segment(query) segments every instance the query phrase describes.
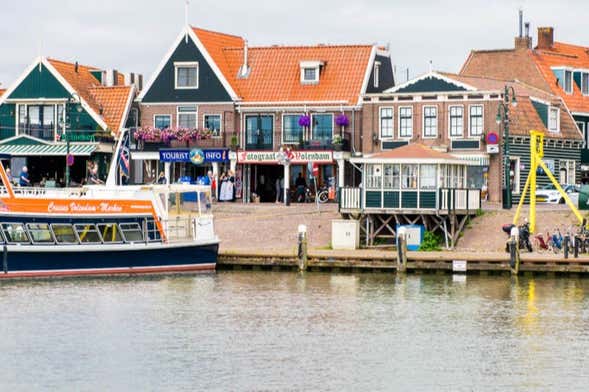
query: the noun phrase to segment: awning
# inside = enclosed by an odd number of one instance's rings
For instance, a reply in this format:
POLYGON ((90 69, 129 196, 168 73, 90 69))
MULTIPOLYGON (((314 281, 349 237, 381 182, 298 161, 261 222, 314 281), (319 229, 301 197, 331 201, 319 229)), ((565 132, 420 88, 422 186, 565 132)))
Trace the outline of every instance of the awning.
POLYGON ((490 159, 488 154, 462 154, 452 153, 455 157, 461 160, 467 161, 472 163, 477 166, 489 166, 490 164, 490 159))
MULTIPOLYGON (((12 156, 67 156, 67 146, 64 142, 58 144, 0 144, 0 154, 8 154, 12 156)), ((70 143, 70 149, 69 154, 77 156, 90 156, 96 149, 98 144, 92 143, 70 143)))

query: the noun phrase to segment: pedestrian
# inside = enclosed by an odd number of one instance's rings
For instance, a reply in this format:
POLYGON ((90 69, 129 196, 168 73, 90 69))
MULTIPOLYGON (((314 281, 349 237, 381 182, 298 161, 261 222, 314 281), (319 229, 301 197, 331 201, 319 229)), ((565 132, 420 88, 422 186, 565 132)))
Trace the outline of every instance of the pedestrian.
POLYGON ((11 185, 13 182, 13 178, 11 173, 11 169, 9 168, 6 169, 6 173, 8 180, 8 181, 11 185))
POLYGON ((97 174, 98 169, 97 166, 94 166, 90 172, 88 180, 88 184, 93 185, 105 184, 104 183, 101 179, 98 178, 98 172, 97 174))
POLYGON ((281 201, 281 178, 279 177, 278 176, 275 183, 276 197, 276 203, 280 203, 281 201))
POLYGON ((22 167, 22 170, 19 177, 19 185, 22 186, 30 186, 31 184, 30 180, 29 179, 28 169, 26 165, 22 167))
POLYGON ((160 171, 157 181, 157 184, 163 185, 167 184, 167 179, 166 179, 164 171, 160 171))
POLYGON ((304 202, 305 200, 306 181, 303 177, 301 172, 299 172, 297 177, 295 181, 296 193, 296 200, 299 202, 304 202))

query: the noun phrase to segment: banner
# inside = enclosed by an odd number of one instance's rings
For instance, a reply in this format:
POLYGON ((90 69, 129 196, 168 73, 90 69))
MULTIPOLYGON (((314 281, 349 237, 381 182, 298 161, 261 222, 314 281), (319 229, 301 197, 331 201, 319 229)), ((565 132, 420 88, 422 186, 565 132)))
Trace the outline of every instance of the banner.
POLYGON ((159 151, 160 161, 165 162, 191 162, 196 165, 212 162, 229 162, 229 149, 198 149, 165 149, 159 151))
MULTIPOLYGON (((281 152, 267 151, 237 151, 237 157, 238 163, 245 164, 253 164, 257 163, 262 164, 278 164, 281 156, 281 152)), ((290 161, 291 164, 296 164, 312 162, 319 163, 333 163, 333 151, 328 150, 326 151, 292 151, 292 157, 290 161)))

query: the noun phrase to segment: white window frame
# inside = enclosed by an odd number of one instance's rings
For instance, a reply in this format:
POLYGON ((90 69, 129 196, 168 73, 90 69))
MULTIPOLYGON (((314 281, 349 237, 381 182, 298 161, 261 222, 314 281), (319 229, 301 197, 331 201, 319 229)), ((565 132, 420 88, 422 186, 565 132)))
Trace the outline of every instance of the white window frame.
POLYGON ((581 84, 580 89, 583 96, 589 96, 589 72, 588 70, 585 70, 581 71, 581 84), (583 92, 583 88, 585 84, 587 86, 587 90, 583 92), (586 82, 586 83, 583 82, 587 81, 586 82))
POLYGON ((457 139, 464 138, 464 105, 451 105, 449 106, 448 107, 448 137, 451 139, 457 139), (462 130, 460 134, 461 135, 452 135, 452 119, 451 112, 452 108, 461 108, 462 112, 462 130))
POLYGON ((556 107, 550 106, 548 108, 548 117, 547 126, 548 132, 553 133, 560 133, 560 108, 556 107), (551 113, 556 110, 556 129, 551 128, 551 113))
POLYGON ((398 138, 401 140, 410 140, 413 136, 413 130, 414 126, 413 122, 414 118, 413 113, 413 106, 399 106, 398 109, 398 121, 397 119, 398 127, 398 138), (401 135, 402 130, 401 125, 401 111, 404 109, 408 109, 411 111, 410 126, 411 124, 410 132, 411 130, 410 135, 401 135))
POLYGON ((375 88, 379 88, 379 75, 381 63, 380 61, 376 61, 374 62, 373 73, 374 77, 373 78, 373 87, 375 88))
POLYGON ((331 116, 332 132, 331 136, 332 140, 336 130, 335 117, 333 113, 317 112, 319 113, 312 113, 311 116, 311 123, 309 128, 310 134, 310 139, 314 141, 314 131, 315 127, 314 122, 314 117, 316 116, 327 115, 331 116))
POLYGON ((183 106, 184 105, 180 105, 176 107, 176 128, 180 128, 179 118, 180 114, 190 114, 194 113, 195 117, 195 128, 199 127, 198 126, 198 107, 195 106, 194 112, 185 111, 181 112, 179 110, 180 107, 188 107, 193 105, 189 105, 183 106))
POLYGON ((301 84, 318 84, 320 77, 320 71, 322 63, 321 61, 300 61, 300 80, 301 84), (315 78, 311 80, 305 79, 305 69, 315 69, 315 78))
POLYGON ((390 106, 382 106, 384 107, 379 107, 379 138, 382 140, 389 140, 394 139, 394 134, 395 130, 394 123, 395 125, 394 118, 394 114, 395 112, 394 107, 390 106), (387 109, 391 110, 391 132, 389 136, 383 136, 382 129, 382 111, 383 109, 387 109))
POLYGON ((424 105, 422 108, 422 138, 427 139, 434 139, 438 137, 439 128, 438 125, 439 118, 438 116, 439 110, 437 105, 424 105), (425 117, 426 109, 430 109, 433 108, 436 110, 435 121, 435 134, 433 135, 426 135, 426 126, 425 117))
POLYGON ((587 142, 587 132, 585 122, 579 121, 576 122, 576 123, 583 136, 583 147, 585 147, 588 145, 587 142))
POLYGON ((520 194, 521 189, 520 188, 520 175, 521 177, 520 168, 520 157, 518 156, 511 156, 509 157, 510 163, 515 160, 516 164, 514 166, 514 178, 513 189, 510 190, 514 194, 520 194))
POLYGON ((154 129, 156 126, 156 117, 167 117, 169 118, 170 128, 174 127, 173 126, 172 121, 172 115, 170 114, 154 114, 153 117, 152 122, 154 129))
POLYGON ((573 71, 572 69, 564 68, 564 73, 563 88, 566 94, 570 94, 569 95, 573 93, 573 86, 574 80, 573 75, 573 71), (569 84, 567 84, 567 74, 571 75, 570 76, 569 80, 569 84))
MULTIPOLYGON (((289 112, 287 113, 283 113, 281 117, 281 142, 283 145, 288 144, 293 144, 293 142, 291 141, 285 141, 284 134, 284 124, 285 116, 299 116, 299 117, 304 115, 306 114, 302 112, 298 113, 293 113, 289 112)), ((305 130, 303 126, 303 142, 305 139, 305 130)))
POLYGON ((199 62, 174 62, 174 85, 176 90, 194 90, 199 88, 199 62), (178 68, 196 68, 196 86, 178 86, 178 68))
POLYGON ((469 137, 474 138, 479 138, 483 135, 484 131, 484 126, 485 122, 484 105, 482 104, 472 104, 474 105, 469 105, 468 110, 469 110, 468 117, 468 121, 469 137), (472 116, 471 109, 476 107, 480 107, 481 109, 481 122, 482 120, 481 128, 481 132, 478 134, 473 134, 472 131, 472 116))
POLYGON ((561 184, 574 185, 576 182, 576 161, 572 160, 560 159, 559 162, 559 180, 561 184), (560 177, 560 173, 563 168, 565 171, 566 178, 564 183, 560 177))
POLYGON ((218 116, 220 121, 219 128, 219 134, 217 135, 212 135, 212 138, 221 138, 223 133, 223 114, 221 113, 203 113, 202 118, 203 129, 206 129, 206 117, 209 116, 218 116))

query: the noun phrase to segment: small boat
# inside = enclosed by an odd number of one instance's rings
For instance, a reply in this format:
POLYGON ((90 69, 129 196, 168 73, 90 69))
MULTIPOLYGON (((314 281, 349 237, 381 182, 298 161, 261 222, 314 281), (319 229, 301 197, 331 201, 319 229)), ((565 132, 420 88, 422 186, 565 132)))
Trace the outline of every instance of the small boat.
POLYGON ((181 184, 159 185, 113 185, 112 177, 117 170, 112 166, 106 184, 71 188, 13 187, 10 183, 1 160, 11 158, 3 154, 0 158, 0 177, 3 183, 0 189, 0 248, 2 255, 0 278, 130 274, 195 272, 215 269, 220 241, 214 231, 210 186, 181 184))

